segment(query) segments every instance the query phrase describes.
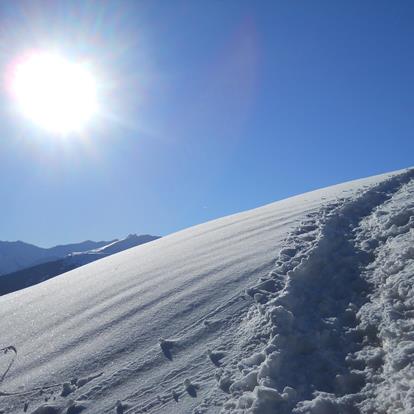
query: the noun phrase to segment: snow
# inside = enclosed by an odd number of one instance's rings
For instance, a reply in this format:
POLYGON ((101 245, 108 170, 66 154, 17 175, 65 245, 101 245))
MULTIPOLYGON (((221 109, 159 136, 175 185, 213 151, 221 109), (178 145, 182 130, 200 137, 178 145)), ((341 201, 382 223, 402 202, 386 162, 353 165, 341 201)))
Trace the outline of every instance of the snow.
POLYGON ((0 241, 0 275, 4 275, 21 270, 22 269, 62 258, 75 251, 79 251, 95 249, 113 243, 106 241, 96 242, 88 240, 80 243, 61 245, 49 248, 43 248, 20 241, 11 242, 5 241, 0 241))
MULTIPOLYGON (((234 413, 411 413, 414 409, 414 384, 412 378, 414 358, 414 295, 413 282, 414 170, 404 170, 316 191, 197 226, 99 260, 40 284, 0 298, 0 347, 14 347, 16 353, 9 370, 0 385, 0 409, 7 413, 29 412, 34 413, 234 413)), ((10 355, 0 357, 1 373, 10 365, 10 355)))
POLYGON ((121 251, 159 238, 159 236, 154 236, 146 234, 142 235, 130 234, 126 238, 107 241, 101 241, 97 242, 88 240, 83 242, 56 246, 49 248, 43 248, 27 243, 20 241, 11 242, 5 241, 0 241, 0 275, 6 275, 17 272, 23 269, 46 263, 63 259, 70 265, 77 264, 82 265, 102 257, 104 255, 110 255, 121 251))
MULTIPOLYGON (((0 264, 2 263, 1 258, 2 253, 10 259, 18 257, 20 264, 27 263, 30 257, 24 247, 30 246, 35 249, 37 260, 43 262, 34 266, 24 268, 15 272, 1 275, 0 280, 0 295, 7 294, 36 284, 91 262, 141 244, 146 243, 159 238, 158 236, 129 234, 126 238, 109 242, 96 242, 88 241, 77 244, 57 246, 49 249, 43 249, 23 243, 17 243, 21 247, 17 249, 13 249, 16 243, 10 242, 0 242, 0 264), (74 248, 89 247, 96 247, 91 250, 72 252, 74 248), (50 254, 59 255, 65 255, 60 258, 50 261, 50 254), (39 254, 45 255, 41 261, 39 254)), ((7 265, 9 260, 4 263, 7 265)))

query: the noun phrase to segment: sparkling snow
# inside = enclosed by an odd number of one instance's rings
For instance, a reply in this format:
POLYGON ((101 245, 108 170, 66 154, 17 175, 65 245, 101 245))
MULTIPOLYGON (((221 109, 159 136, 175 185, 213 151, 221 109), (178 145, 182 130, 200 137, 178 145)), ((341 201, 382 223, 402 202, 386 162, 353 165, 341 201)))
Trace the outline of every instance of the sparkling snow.
POLYGON ((48 414, 102 413, 314 413, 412 413, 414 409, 414 237, 414 170, 405 170, 316 191, 197 226, 84 266, 43 283, 0 298, 0 348, 9 349, 0 360, 0 412, 48 414))

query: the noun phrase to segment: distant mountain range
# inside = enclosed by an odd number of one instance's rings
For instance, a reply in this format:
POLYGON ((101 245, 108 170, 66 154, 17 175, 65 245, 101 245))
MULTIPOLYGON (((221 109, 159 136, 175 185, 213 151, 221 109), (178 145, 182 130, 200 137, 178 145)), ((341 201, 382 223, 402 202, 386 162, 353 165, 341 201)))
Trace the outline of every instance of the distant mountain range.
POLYGON ((6 241, 0 241, 0 275, 11 273, 28 267, 62 258, 74 252, 86 251, 102 247, 107 245, 117 240, 96 242, 88 240, 80 243, 61 245, 50 248, 43 248, 21 241, 16 241, 12 242, 6 241))
POLYGON ((117 239, 110 241, 101 241, 97 242, 88 240, 80 243, 56 246, 51 248, 43 248, 30 244, 21 241, 11 242, 0 241, 0 295, 8 293, 31 286, 53 277, 91 262, 111 255, 119 252, 160 238, 160 236, 131 234, 123 239, 117 239))

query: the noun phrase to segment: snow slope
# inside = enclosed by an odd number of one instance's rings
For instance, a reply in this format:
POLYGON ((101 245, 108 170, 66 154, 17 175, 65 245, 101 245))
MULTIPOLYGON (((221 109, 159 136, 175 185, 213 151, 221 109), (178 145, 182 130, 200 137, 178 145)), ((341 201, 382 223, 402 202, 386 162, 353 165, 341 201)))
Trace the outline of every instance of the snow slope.
POLYGON ((115 240, 96 242, 88 240, 83 242, 71 244, 55 246, 51 248, 43 248, 27 243, 20 241, 8 242, 10 241, 0 241, 0 275, 8 274, 32 266, 61 258, 75 251, 84 251, 104 247, 115 240))
MULTIPOLYGON (((68 255, 59 259, 50 261, 26 268, 12 273, 1 275, 0 280, 0 296, 9 293, 37 284, 61 274, 86 264, 127 249, 160 238, 159 236, 131 234, 125 238, 106 243, 104 246, 90 250, 79 252, 72 252, 68 255)), ((103 242, 85 242, 77 245, 58 246, 47 250, 60 249, 61 253, 65 252, 64 248, 68 249, 74 246, 80 247, 90 245, 96 245, 103 242)))
POLYGON ((0 298, 0 345, 6 352, 0 358, 0 408, 5 413, 70 414, 79 413, 316 413, 411 413, 414 409, 414 384, 412 378, 414 355, 413 329, 414 305, 413 276, 414 170, 403 171, 352 182, 316 191, 197 226, 84 266, 43 283, 0 298))

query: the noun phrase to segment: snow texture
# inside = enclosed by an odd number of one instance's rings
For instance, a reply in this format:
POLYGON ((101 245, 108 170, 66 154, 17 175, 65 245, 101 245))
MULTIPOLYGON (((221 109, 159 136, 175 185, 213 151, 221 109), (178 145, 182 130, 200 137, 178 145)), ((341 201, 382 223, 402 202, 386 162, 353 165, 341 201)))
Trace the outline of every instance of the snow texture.
POLYGON ((0 347, 9 351, 0 357, 0 373, 5 372, 0 383, 0 413, 63 413, 221 413, 297 414, 414 413, 414 287, 414 170, 404 170, 312 192, 188 229, 87 265, 35 286, 0 298, 0 347))

